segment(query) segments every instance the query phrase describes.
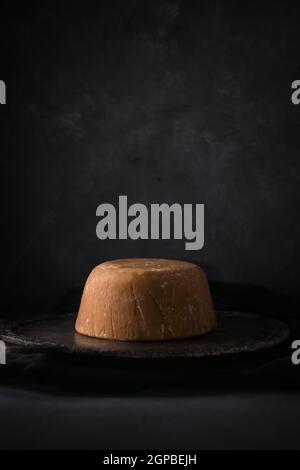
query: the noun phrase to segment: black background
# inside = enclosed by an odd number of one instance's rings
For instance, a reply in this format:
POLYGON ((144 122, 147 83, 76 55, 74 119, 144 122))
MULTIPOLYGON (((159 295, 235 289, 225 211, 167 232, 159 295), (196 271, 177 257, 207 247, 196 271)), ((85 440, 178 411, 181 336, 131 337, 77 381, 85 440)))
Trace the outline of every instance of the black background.
POLYGON ((300 4, 292 1, 166 0, 46 1, 19 3, 0 1, 0 79, 7 83, 7 105, 0 106, 1 220, 1 315, 53 313, 76 309, 87 274, 98 262, 117 257, 164 257, 191 260, 205 267, 217 307, 261 312, 284 318, 291 328, 291 336, 285 344, 271 350, 201 362, 179 361, 146 363, 102 362, 46 353, 10 351, 8 365, 0 367, 0 448, 136 449, 299 448, 300 422, 299 395, 299 368, 291 363, 291 342, 299 337, 299 193, 300 107, 291 103, 291 82, 300 78, 300 4), (184 241, 99 241, 96 236, 96 207, 105 201, 116 204, 120 194, 128 195, 129 203, 205 203, 205 245, 201 251, 184 251, 184 241))
POLYGON ((121 257, 164 257, 190 260, 204 266, 215 294, 221 294, 227 286, 235 299, 241 294, 244 308, 264 310, 268 307, 293 309, 299 296, 299 259, 297 247, 300 234, 298 218, 299 200, 299 136, 300 108, 291 104, 291 82, 299 77, 300 6, 291 2, 189 1, 115 1, 25 2, 15 7, 9 2, 1 2, 0 78, 7 84, 7 105, 1 107, 2 222, 2 312, 51 312, 70 308, 79 300, 81 288, 91 268, 103 260, 121 257), (205 245, 201 251, 185 251, 183 241, 99 241, 96 236, 96 207, 103 202, 117 203, 118 195, 128 195, 129 203, 140 202, 148 205, 153 202, 205 203, 205 245))

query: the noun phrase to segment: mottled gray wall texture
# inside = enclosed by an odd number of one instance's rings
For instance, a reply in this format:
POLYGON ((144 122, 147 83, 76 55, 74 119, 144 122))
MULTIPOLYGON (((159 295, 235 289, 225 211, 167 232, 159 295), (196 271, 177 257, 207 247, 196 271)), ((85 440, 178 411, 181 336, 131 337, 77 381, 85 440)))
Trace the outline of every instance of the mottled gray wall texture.
POLYGON ((204 266, 211 281, 260 286, 293 298, 299 295, 299 206, 300 108, 291 104, 291 82, 300 78, 300 4, 289 2, 206 0, 165 1, 107 0, 108 1, 36 2, 8 8, 1 6, 1 51, 0 78, 6 82, 8 104, 0 107, 1 128, 2 202, 2 309, 9 311, 51 310, 69 290, 83 285, 88 273, 95 264, 108 259, 122 257, 164 257, 190 260, 204 266), (102 202, 117 204, 118 195, 128 195, 129 203, 140 202, 148 205, 155 202, 205 203, 205 245, 201 251, 186 251, 181 240, 101 241, 96 238, 96 208, 102 202))

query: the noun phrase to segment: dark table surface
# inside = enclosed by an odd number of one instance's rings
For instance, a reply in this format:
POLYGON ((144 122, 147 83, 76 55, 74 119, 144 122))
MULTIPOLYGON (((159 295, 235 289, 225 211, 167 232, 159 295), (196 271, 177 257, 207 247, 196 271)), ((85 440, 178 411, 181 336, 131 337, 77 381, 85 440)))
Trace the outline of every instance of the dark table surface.
MULTIPOLYGON (((138 449, 144 450, 159 449, 291 449, 300 448, 300 366, 291 364, 292 340, 300 338, 300 321, 297 315, 284 313, 284 318, 277 314, 273 315, 286 321, 291 329, 291 337, 283 344, 270 350, 216 358, 157 360, 101 360, 64 354, 18 349, 15 345, 9 348, 6 365, 0 366, 0 449, 138 449)), ((218 306, 228 309, 228 305, 218 306)))

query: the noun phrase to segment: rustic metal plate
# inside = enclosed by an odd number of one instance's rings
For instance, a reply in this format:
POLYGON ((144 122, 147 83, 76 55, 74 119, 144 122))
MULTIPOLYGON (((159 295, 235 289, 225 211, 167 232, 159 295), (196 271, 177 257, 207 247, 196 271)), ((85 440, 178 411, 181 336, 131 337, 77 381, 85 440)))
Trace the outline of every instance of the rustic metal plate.
POLYGON ((73 353, 99 355, 105 357, 144 358, 169 358, 176 357, 180 358, 191 357, 217 356, 236 353, 249 352, 272 347, 284 341, 289 335, 289 328, 282 322, 269 317, 246 313, 218 311, 217 315, 218 321, 218 330, 201 337, 160 342, 129 342, 106 340, 87 337, 76 333, 74 329, 76 314, 67 314, 31 320, 20 320, 2 327, 0 334, 1 338, 14 344, 39 348, 73 353))
POLYGON ((76 315, 75 313, 29 320, 20 320, 2 327, 0 334, 1 338, 11 343, 21 345, 73 353, 88 354, 110 357, 139 358, 156 358, 217 356, 227 354, 256 351, 274 346, 285 340, 289 335, 289 328, 282 322, 269 317, 254 314, 235 312, 222 312, 217 312, 218 324, 217 330, 204 336, 193 338, 159 342, 132 342, 116 341, 92 338, 76 333, 74 328, 76 315))

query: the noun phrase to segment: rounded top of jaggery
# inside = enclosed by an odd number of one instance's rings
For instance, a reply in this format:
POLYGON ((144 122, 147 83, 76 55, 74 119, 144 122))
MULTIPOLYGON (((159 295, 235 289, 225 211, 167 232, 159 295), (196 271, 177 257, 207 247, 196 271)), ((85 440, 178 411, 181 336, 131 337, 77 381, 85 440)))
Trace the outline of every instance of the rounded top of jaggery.
POLYGON ((161 272, 172 271, 184 270, 194 268, 198 266, 189 262, 177 260, 162 259, 158 258, 130 258, 128 259, 120 259, 109 261, 104 262, 98 265, 95 269, 100 270, 125 270, 127 271, 134 270, 142 272, 148 272, 157 271, 161 272))

